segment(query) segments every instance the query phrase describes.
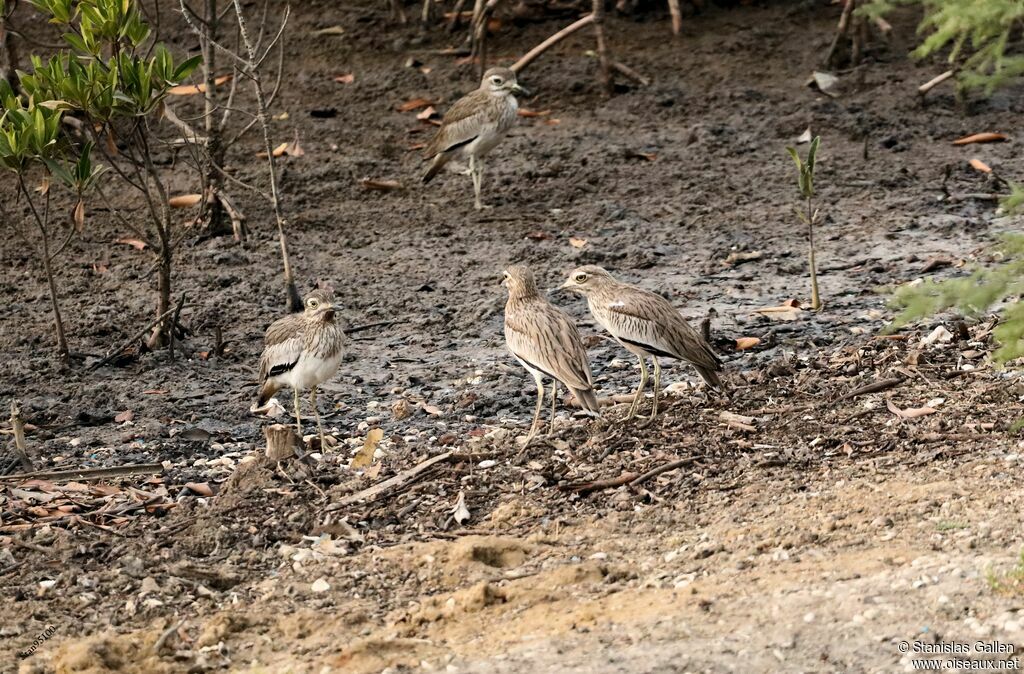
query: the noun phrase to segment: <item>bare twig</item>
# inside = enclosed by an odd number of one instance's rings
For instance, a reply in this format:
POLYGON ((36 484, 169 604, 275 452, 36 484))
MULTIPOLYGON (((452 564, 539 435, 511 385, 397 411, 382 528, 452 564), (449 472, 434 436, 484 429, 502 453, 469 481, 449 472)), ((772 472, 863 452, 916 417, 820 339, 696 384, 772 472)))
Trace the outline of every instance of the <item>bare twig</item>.
POLYGON ((612 78, 610 68, 610 58, 603 24, 605 11, 604 6, 605 0, 593 0, 592 7, 592 12, 599 64, 600 82, 605 95, 610 96, 612 92, 612 78))
POLYGON ((561 491, 570 491, 582 495, 605 489, 617 487, 629 484, 636 480, 641 476, 633 472, 626 472, 618 476, 619 477, 572 483, 558 486, 561 491))
POLYGON ((663 473, 671 471, 683 467, 688 466, 706 457, 703 455, 697 455, 670 462, 657 467, 646 472, 628 483, 631 487, 635 487, 663 473))
POLYGON ((511 66, 511 70, 518 73, 527 67, 539 56, 556 44, 572 34, 594 22, 594 17, 591 13, 580 19, 559 31, 542 42, 532 49, 511 66))
POLYGON ((668 0, 668 4, 671 17, 672 31, 675 36, 680 34, 682 26, 682 19, 679 0, 668 0))
POLYGON ((899 385, 906 380, 904 377, 896 377, 870 383, 848 392, 837 398, 834 402, 850 399, 866 394, 880 392, 899 385))
POLYGON ((346 496, 325 508, 323 512, 332 512, 359 503, 375 500, 387 492, 405 487, 415 482, 433 467, 441 463, 468 460, 476 461, 482 459, 485 455, 470 455, 449 451, 426 460, 392 477, 353 494, 346 496))
POLYGON ((944 72, 918 87, 918 93, 922 98, 933 88, 951 78, 955 75, 955 70, 951 69, 944 72))
POLYGON ((24 430, 24 422, 21 416, 20 406, 16 400, 12 400, 10 421, 14 436, 15 448, 15 452, 24 470, 30 472, 36 469, 28 453, 27 448, 24 430))
POLYGON ((56 482, 93 480, 144 474, 159 474, 163 472, 163 465, 159 463, 150 463, 146 464, 133 464, 121 466, 97 468, 87 468, 57 471, 36 471, 0 476, 0 481, 11 482, 21 482, 33 479, 40 479, 56 482))
POLYGON ((94 370, 99 368, 109 363, 134 343, 140 340, 152 329, 159 324, 177 310, 177 307, 172 307, 162 314, 156 317, 141 330, 128 339, 123 342, 100 361, 92 365, 89 369, 94 370))

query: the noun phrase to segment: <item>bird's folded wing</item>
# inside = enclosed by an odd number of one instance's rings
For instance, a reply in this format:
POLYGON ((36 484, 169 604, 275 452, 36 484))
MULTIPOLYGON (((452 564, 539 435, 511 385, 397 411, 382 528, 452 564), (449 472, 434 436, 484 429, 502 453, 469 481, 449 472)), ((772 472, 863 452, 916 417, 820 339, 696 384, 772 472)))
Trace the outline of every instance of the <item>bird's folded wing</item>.
POLYGON ((609 302, 604 306, 614 317, 617 338, 646 348, 653 353, 687 360, 715 369, 719 362, 717 356, 709 349, 701 335, 689 325, 670 303, 659 296, 645 292, 618 296, 615 300, 609 302))
POLYGON ((536 368, 557 379, 567 386, 587 390, 591 385, 591 374, 586 352, 577 330, 568 317, 551 307, 552 311, 530 312, 529 324, 523 315, 506 315, 505 331, 508 348, 517 357, 536 368))
POLYGON ((487 102, 486 94, 481 95, 477 92, 472 92, 455 103, 444 116, 441 126, 425 151, 426 157, 434 156, 440 153, 454 150, 473 141, 478 137, 486 122, 487 102))
POLYGON ((265 347, 259 363, 259 380, 263 383, 268 377, 279 375, 295 367, 303 350, 305 322, 297 315, 290 315, 275 321, 268 329, 265 336, 265 347))

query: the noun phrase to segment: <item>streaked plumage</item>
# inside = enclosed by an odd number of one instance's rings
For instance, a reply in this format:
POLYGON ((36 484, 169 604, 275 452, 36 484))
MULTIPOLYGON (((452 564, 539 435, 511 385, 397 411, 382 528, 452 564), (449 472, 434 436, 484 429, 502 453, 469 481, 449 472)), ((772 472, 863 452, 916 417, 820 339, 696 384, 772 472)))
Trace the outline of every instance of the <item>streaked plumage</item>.
POLYGON ((700 334, 690 326, 669 301, 657 294, 616 280, 607 271, 600 267, 589 265, 575 269, 561 288, 582 293, 586 298, 592 315, 621 345, 639 358, 641 366, 641 382, 630 410, 630 417, 635 414, 647 382, 646 357, 652 357, 655 368, 655 398, 651 418, 657 414, 657 397, 660 386, 660 357, 677 358, 691 363, 708 385, 718 389, 722 387, 718 374, 722 369, 722 362, 700 334))
POLYGON ((509 294, 505 309, 504 330, 507 347, 512 354, 534 378, 538 392, 538 399, 527 445, 537 432, 544 394, 543 377, 552 378, 552 425, 557 399, 557 385, 560 381, 574 394, 583 409, 593 413, 599 413, 598 401, 593 389, 589 361, 579 333, 571 318, 540 295, 532 272, 524 266, 516 265, 506 269, 502 283, 507 287, 509 294))
POLYGON ((455 102, 443 118, 441 126, 425 150, 425 155, 433 160, 421 179, 426 184, 458 153, 469 158, 469 173, 473 180, 476 209, 483 208, 480 197, 483 166, 483 157, 494 148, 517 121, 518 105, 514 93, 529 93, 517 84, 515 73, 507 68, 491 68, 484 75, 479 88, 455 102))
POLYGON ((344 353, 345 335, 337 320, 338 307, 329 291, 315 290, 306 297, 303 312, 286 316, 275 321, 266 331, 265 347, 259 362, 259 376, 260 388, 258 405, 263 406, 276 392, 285 387, 293 388, 296 419, 300 435, 302 433, 298 392, 309 389, 322 445, 324 437, 316 402, 316 387, 335 376, 344 353))

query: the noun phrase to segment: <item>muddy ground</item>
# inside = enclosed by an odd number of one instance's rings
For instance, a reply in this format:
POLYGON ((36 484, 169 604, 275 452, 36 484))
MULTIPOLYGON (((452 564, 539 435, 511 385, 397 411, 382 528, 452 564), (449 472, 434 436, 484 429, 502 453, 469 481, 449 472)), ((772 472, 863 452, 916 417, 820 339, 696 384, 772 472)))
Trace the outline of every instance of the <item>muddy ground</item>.
MULTIPOLYGON (((423 190, 418 145, 433 128, 395 107, 416 96, 437 99, 441 109, 474 85, 472 66, 431 52, 458 43, 442 32, 392 26, 379 6, 309 2, 293 14, 276 132, 282 141, 298 136, 306 155, 282 160, 294 264, 304 289, 333 284, 350 326, 395 322, 355 333, 340 373, 321 397, 321 410, 337 446, 279 467, 259 461, 265 419, 249 414, 262 330, 283 311, 271 211, 256 197, 238 192, 254 236, 244 247, 224 238, 187 240, 178 256, 176 287, 188 295, 183 320, 193 331, 171 362, 166 352, 141 354, 91 372, 88 366, 144 325, 152 304, 151 258, 114 240, 127 234, 102 209, 90 209, 88 230, 63 258, 63 298, 72 347, 86 359, 66 368, 53 359, 44 282, 16 238, 0 243, 0 345, 5 358, 0 405, 20 400, 32 447, 46 470, 163 462, 165 472, 80 485, 6 483, 0 495, 0 670, 28 672, 611 672, 912 671, 900 642, 1009 642, 1018 658, 1023 641, 1021 445, 1009 426, 1023 408, 1018 370, 992 367, 991 320, 943 316, 884 337, 886 287, 992 260, 987 246, 1020 220, 999 217, 992 202, 956 196, 992 190, 990 179, 966 165, 975 156, 1010 178, 1024 175, 1019 149, 1021 89, 962 106, 940 88, 921 106, 914 90, 942 68, 906 59, 914 17, 899 19, 892 44, 874 43, 863 66, 841 73, 841 96, 830 98, 804 84, 829 44, 839 8, 807 3, 707 9, 672 40, 666 20, 610 18, 616 55, 654 81, 600 96, 589 35, 578 34, 530 67, 520 79, 536 93, 521 105, 549 115, 525 118, 487 164, 485 213, 474 212, 468 178, 449 172, 423 190), (711 314, 711 336, 727 361, 729 392, 710 396, 680 363, 666 368, 667 409, 649 429, 623 422, 624 404, 593 423, 560 410, 555 434, 521 453, 517 442, 532 414, 533 385, 502 348, 500 267, 512 261, 530 264, 548 288, 579 263, 596 263, 669 297, 696 323, 711 314), (804 230, 792 213, 796 186, 784 148, 809 127, 823 138, 817 183, 825 221, 818 234, 824 311, 781 322, 753 311, 807 295, 804 230), (445 452, 454 452, 411 483, 368 499, 344 498, 445 452), (374 467, 354 472, 348 462, 374 426, 384 430, 374 467), (1008 132, 1008 143, 955 147, 951 140, 978 131, 1008 132), (408 191, 380 193, 359 186, 362 178, 401 181, 408 191), (49 624, 56 630, 30 657, 18 657, 49 624), (461 524, 451 515, 460 493, 471 516, 461 524), (228 343, 224 357, 211 356, 217 326, 228 343), (761 338, 754 349, 735 352, 739 337, 761 338), (344 35, 313 35, 338 24, 344 35), (411 55, 431 71, 405 67, 411 55), (730 254, 760 252, 741 264, 730 254)), ((602 397, 627 394, 639 379, 634 360, 599 334, 579 300, 559 299, 582 323, 602 397)), ((490 43, 498 62, 509 62, 562 24, 506 22, 490 43)), ((231 152, 239 179, 265 186, 255 136, 231 152)), ((175 168, 174 192, 196 189, 189 171, 175 168)), ((17 471, 12 454, 0 454, 0 470, 17 471)))

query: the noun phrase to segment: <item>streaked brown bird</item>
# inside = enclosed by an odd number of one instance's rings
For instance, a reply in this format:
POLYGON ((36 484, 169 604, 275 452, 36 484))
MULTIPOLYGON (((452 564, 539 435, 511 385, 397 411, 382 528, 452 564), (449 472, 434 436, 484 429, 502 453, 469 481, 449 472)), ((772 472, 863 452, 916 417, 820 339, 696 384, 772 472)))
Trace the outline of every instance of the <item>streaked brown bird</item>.
POLYGON ((559 381, 572 392, 584 410, 599 415, 599 404, 592 385, 592 377, 586 350, 576 326, 570 317, 547 301, 538 291, 533 273, 526 266, 514 265, 504 271, 502 283, 508 290, 508 298, 505 309, 504 328, 506 343, 510 352, 534 378, 537 388, 537 403, 526 445, 534 438, 538 430, 544 395, 544 377, 552 379, 551 431, 553 427, 557 396, 557 388, 559 381))
POLYGON ((257 405, 262 406, 280 389, 289 387, 293 389, 296 421, 299 435, 302 436, 299 396, 300 391, 309 390, 322 448, 325 447, 323 430, 317 404, 317 387, 332 378, 337 372, 344 353, 345 335, 337 320, 339 310, 330 291, 315 290, 304 299, 304 312, 289 315, 275 321, 266 331, 265 347, 259 362, 260 391, 257 405))
POLYGON ((692 328, 669 301, 657 294, 616 280, 603 268, 592 265, 575 268, 560 288, 585 295, 592 314, 598 323, 608 331, 619 344, 638 357, 641 368, 641 379, 627 418, 631 418, 637 413, 648 379, 648 374, 645 359, 651 357, 654 364, 654 402, 650 420, 657 414, 661 369, 658 357, 681 359, 692 364, 707 384, 717 389, 723 388, 718 374, 722 369, 722 362, 698 331, 692 328))
POLYGON ((518 104, 514 94, 530 95, 528 91, 517 83, 515 72, 507 68, 490 68, 484 75, 479 88, 455 102, 443 117, 442 124, 425 150, 425 155, 433 160, 421 179, 426 184, 457 154, 468 156, 469 162, 468 174, 472 177, 476 209, 482 209, 481 190, 484 156, 498 145, 508 131, 517 122, 518 104))

